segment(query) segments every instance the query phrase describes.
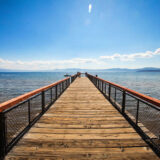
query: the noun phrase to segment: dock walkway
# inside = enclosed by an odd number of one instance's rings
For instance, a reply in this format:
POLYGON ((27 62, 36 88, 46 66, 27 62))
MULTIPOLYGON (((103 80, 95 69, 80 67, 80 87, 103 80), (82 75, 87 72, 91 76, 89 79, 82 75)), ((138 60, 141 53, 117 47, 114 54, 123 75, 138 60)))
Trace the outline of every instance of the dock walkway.
POLYGON ((83 77, 81 78, 77 78, 70 86, 53 105, 29 131, 8 154, 5 159, 53 159, 57 160, 68 159, 76 160, 87 159, 100 160, 104 159, 113 160, 150 160, 154 160, 159 159, 141 138, 132 127, 122 116, 105 98, 97 88, 92 84, 88 78, 83 77))

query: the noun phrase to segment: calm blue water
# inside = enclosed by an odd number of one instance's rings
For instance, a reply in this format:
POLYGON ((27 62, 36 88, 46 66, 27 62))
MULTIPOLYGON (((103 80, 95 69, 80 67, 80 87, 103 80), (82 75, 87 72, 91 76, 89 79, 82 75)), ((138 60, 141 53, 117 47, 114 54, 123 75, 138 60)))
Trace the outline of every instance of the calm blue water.
MULTIPOLYGON (((8 73, 0 72, 0 103, 5 101, 23 94, 33 90, 37 89, 46 85, 48 85, 57 81, 65 78, 64 75, 66 73, 58 72, 60 73, 52 72, 26 72, 17 72, 13 73, 13 72, 8 73)), ((72 74, 74 73, 69 73, 72 74)))
MULTIPOLYGON (((43 86, 47 85, 64 78, 65 73, 59 72, 60 73, 50 72, 43 72, 45 73, 40 72, 32 73, 34 72, 30 73, 0 73, 0 103, 30 91, 34 90, 43 86)), ((144 94, 160 99, 160 72, 132 72, 134 73, 128 72, 101 72, 95 73, 90 73, 96 75, 96 74, 100 77, 109 81, 111 81, 137 91, 144 94)), ((75 73, 71 73, 69 74, 73 74, 75 73)))
POLYGON ((139 92, 155 98, 160 99, 160 72, 104 72, 106 73, 102 72, 104 73, 93 73, 96 74, 100 77, 104 79, 121 85, 139 92))

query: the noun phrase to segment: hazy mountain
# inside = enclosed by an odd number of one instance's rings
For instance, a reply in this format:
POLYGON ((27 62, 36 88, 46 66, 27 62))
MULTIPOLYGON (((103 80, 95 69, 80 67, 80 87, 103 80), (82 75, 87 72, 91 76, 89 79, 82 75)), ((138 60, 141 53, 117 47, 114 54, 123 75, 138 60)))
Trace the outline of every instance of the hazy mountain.
POLYGON ((160 68, 148 67, 146 67, 144 68, 139 69, 136 71, 141 72, 160 72, 160 68))
POLYGON ((102 69, 81 69, 77 68, 63 69, 58 69, 52 71, 56 72, 54 71, 59 72, 159 72, 160 70, 160 68, 149 67, 145 67, 145 68, 134 69, 122 68, 118 68, 102 69))
POLYGON ((133 69, 123 68, 110 68, 112 69, 107 69, 104 71, 117 72, 133 72, 137 71, 137 69, 133 69))
POLYGON ((0 69, 0 72, 13 72, 13 70, 5 69, 0 69))
POLYGON ((67 72, 65 73, 70 72, 75 72, 73 73, 78 72, 160 72, 160 68, 149 67, 145 67, 145 68, 134 69, 122 68, 118 68, 102 69, 86 69, 74 68, 62 69, 46 70, 32 70, 34 71, 26 70, 18 70, 4 69, 0 69, 0 72, 67 72))

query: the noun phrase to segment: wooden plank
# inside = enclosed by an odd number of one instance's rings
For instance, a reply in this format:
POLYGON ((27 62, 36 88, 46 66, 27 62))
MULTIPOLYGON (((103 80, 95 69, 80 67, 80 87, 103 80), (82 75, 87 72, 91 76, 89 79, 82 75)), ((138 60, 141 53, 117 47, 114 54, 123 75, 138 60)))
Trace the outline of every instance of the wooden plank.
MULTIPOLYGON (((76 121, 74 120, 83 121, 125 121, 123 117, 118 117, 114 116, 116 117, 92 117, 94 118, 88 117, 83 118, 85 117, 77 117, 79 118, 75 117, 63 117, 63 121, 76 121)), ((62 117, 58 117, 44 116, 46 117, 42 117, 42 121, 44 119, 50 121, 58 121, 62 120, 62 117)))
POLYGON ((96 153, 122 153, 120 152, 126 153, 124 152, 129 153, 143 153, 152 152, 152 150, 148 147, 135 147, 129 148, 131 147, 121 148, 95 148, 97 147, 93 148, 56 148, 53 150, 54 149, 50 149, 47 147, 48 148, 35 147, 35 146, 26 148, 25 146, 18 146, 13 150, 20 154, 24 154, 26 152, 27 155, 27 152, 33 152, 34 154, 38 153, 45 154, 51 153, 50 154, 54 155, 58 153, 63 153, 64 155, 64 151, 66 154, 72 153, 76 154, 81 153, 91 153, 89 154, 96 153))
POLYGON ((75 121, 71 120, 72 121, 66 120, 66 121, 62 119, 63 120, 54 120, 42 119, 41 121, 42 123, 46 123, 50 124, 48 123, 53 124, 77 124, 92 125, 98 125, 111 123, 114 124, 124 124, 128 123, 126 122, 122 120, 123 121, 115 120, 114 121, 108 120, 99 121, 93 120, 86 120, 88 121, 82 120, 84 121, 79 120, 79 119, 75 121))
POLYGON ((147 147, 147 144, 142 140, 138 138, 139 139, 93 139, 95 140, 89 139, 84 139, 86 140, 80 139, 81 140, 77 139, 59 139, 49 140, 49 141, 45 139, 43 140, 36 141, 32 139, 24 139, 17 145, 22 146, 28 147, 37 146, 41 147, 60 148, 96 148, 106 148, 124 147, 147 147))
MULTIPOLYGON (((46 148, 28 147, 27 149, 24 147, 17 147, 12 155, 16 156, 30 156, 39 157, 58 158, 62 158, 67 159, 65 158, 71 159, 75 158, 80 159, 111 159, 111 160, 120 158, 120 157, 124 159, 131 160, 135 159, 136 160, 141 158, 142 159, 152 159, 153 157, 153 155, 151 150, 145 147, 141 147, 123 148, 80 148, 62 148, 50 149, 46 148)), ((158 158, 156 156, 154 160, 158 160, 158 158)))
POLYGON ((35 127, 31 129, 30 132, 31 134, 31 132, 34 133, 46 133, 51 134, 49 133, 56 134, 74 134, 76 133, 83 134, 81 133, 86 134, 104 134, 104 133, 108 134, 113 133, 111 134, 130 133, 136 133, 134 129, 132 128, 120 128, 104 129, 62 129, 46 128, 37 128, 35 127))
POLYGON ((136 139, 141 137, 136 133, 116 134, 91 134, 93 135, 87 134, 55 134, 49 133, 51 134, 45 133, 47 134, 41 133, 30 133, 30 132, 25 136, 24 137, 25 139, 29 138, 29 139, 31 138, 36 140, 40 140, 41 138, 41 140, 46 139, 46 140, 53 139, 105 139, 103 138, 108 139, 136 139))
POLYGON ((119 123, 121 124, 105 124, 107 125, 99 124, 100 125, 96 124, 92 124, 88 125, 82 124, 75 124, 77 125, 71 124, 60 124, 46 123, 42 123, 38 122, 40 123, 35 124, 35 127, 46 128, 63 128, 63 129, 67 128, 70 129, 68 128, 72 129, 70 128, 75 129, 79 129, 77 128, 82 129, 88 128, 92 129, 91 128, 95 129, 99 129, 100 127, 100 129, 115 128, 128 128, 132 127, 128 124, 127 123, 123 124, 119 123))
MULTIPOLYGON (((25 159, 30 160, 78 160, 88 160, 86 159, 93 160, 120 160, 120 156, 122 160, 152 160, 153 158, 153 153, 140 153, 134 154, 134 153, 116 154, 109 154, 105 153, 103 154, 72 154, 68 155, 64 154, 60 155, 51 155, 51 157, 48 153, 48 155, 27 155, 10 155, 6 158, 8 159, 15 160, 21 160, 25 158, 25 159)), ((155 157, 154 160, 159 160, 159 158, 155 157)))
POLYGON ((67 111, 68 110, 61 111, 63 110, 59 111, 57 111, 53 112, 55 111, 53 110, 49 113, 58 113, 65 115, 63 114, 76 114, 83 115, 81 114, 85 115, 84 114, 99 115, 99 114, 102 115, 107 115, 113 113, 115 113, 115 111, 87 111, 83 110, 82 112, 82 110, 78 111, 77 110, 67 111))
POLYGON ((94 118, 98 117, 96 118, 103 117, 120 117, 122 116, 118 114, 116 115, 117 114, 105 115, 97 115, 85 114, 81 115, 77 114, 72 115, 74 114, 65 114, 65 115, 54 113, 56 114, 52 113, 51 114, 47 114, 42 117, 61 117, 68 118, 66 117, 71 118, 73 117, 78 118, 94 118))

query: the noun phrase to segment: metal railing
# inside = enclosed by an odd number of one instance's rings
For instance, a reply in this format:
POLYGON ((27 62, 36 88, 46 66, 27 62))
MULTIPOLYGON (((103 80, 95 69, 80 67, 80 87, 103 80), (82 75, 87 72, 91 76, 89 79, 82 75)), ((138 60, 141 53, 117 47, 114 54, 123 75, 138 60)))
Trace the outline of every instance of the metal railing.
POLYGON ((78 74, 76 74, 72 76, 64 79, 52 84, 39 89, 33 91, 12 99, 1 104, 0 105, 0 159, 3 159, 5 156, 10 150, 18 141, 31 127, 50 107, 59 97, 72 82, 76 79, 77 75, 78 74))
POLYGON ((70 82, 72 83, 77 77, 78 76, 80 75, 78 74, 74 75, 73 74, 70 78, 70 82))
POLYGON ((136 130, 141 136, 150 146, 159 157, 160 157, 160 100, 147 96, 137 92, 121 86, 108 81, 102 79, 96 76, 86 73, 86 75, 101 92, 116 108, 136 130))

